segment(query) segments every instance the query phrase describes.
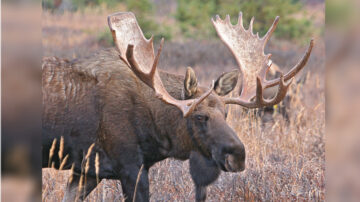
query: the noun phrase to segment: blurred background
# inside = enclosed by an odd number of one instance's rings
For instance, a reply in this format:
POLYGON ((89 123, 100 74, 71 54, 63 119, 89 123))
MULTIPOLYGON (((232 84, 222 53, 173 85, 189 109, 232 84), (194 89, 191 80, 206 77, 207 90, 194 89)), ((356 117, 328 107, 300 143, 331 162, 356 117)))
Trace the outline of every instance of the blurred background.
POLYGON ((324 47, 323 38, 324 32, 325 6, 322 0, 301 1, 295 0, 244 1, 232 0, 221 1, 217 0, 201 0, 197 1, 187 0, 140 0, 136 1, 128 0, 117 1, 111 0, 44 0, 42 4, 43 8, 43 41, 44 55, 71 58, 88 55, 98 49, 115 46, 106 22, 107 15, 114 12, 123 11, 130 11, 134 12, 141 28, 147 38, 154 34, 156 44, 163 36, 165 40, 165 47, 161 65, 165 68, 180 68, 184 66, 214 66, 207 68, 215 71, 220 70, 225 71, 227 67, 234 68, 235 61, 217 36, 210 19, 218 13, 223 19, 228 13, 233 23, 237 22, 239 11, 244 11, 244 26, 248 27, 251 17, 255 16, 254 30, 262 35, 267 31, 276 16, 280 16, 280 23, 267 49, 273 53, 275 61, 286 68, 290 67, 305 48, 311 38, 315 38, 317 44, 315 48, 318 58, 312 58, 313 62, 311 69, 324 72, 324 47))
MULTIPOLYGON (((255 0, 251 1, 219 0, 137 0, 42 0, 29 1, 23 0, 2 0, 1 15, 2 26, 1 37, 1 86, 2 96, 1 141, 2 201, 27 201, 31 200, 60 201, 67 181, 68 172, 40 168, 41 156, 41 58, 53 56, 70 59, 89 56, 97 50, 115 47, 107 25, 107 15, 113 12, 124 11, 133 11, 146 37, 155 36, 155 49, 160 38, 166 38, 159 68, 184 75, 186 66, 193 66, 202 85, 207 85, 223 72, 237 68, 233 57, 217 36, 210 20, 218 13, 222 19, 229 13, 233 24, 237 21, 238 12, 242 10, 246 29, 251 17, 255 15, 254 30, 263 36, 277 15, 281 17, 278 26, 266 48, 266 53, 272 53, 272 59, 284 73, 293 66, 302 55, 310 39, 315 38, 315 47, 307 65, 296 79, 306 81, 292 85, 289 115, 290 123, 279 113, 271 113, 271 121, 262 124, 262 118, 245 113, 238 109, 233 109, 229 122, 238 133, 249 152, 246 172, 239 174, 223 173, 215 184, 209 187, 208 200, 213 201, 261 200, 309 200, 322 201, 326 199, 330 201, 357 201, 360 197, 359 125, 359 79, 359 34, 358 17, 359 2, 351 0, 330 0, 326 3, 322 0, 255 0), (326 131, 325 126, 325 96, 326 100, 326 131), (325 41, 326 45, 326 71, 325 66, 325 41)), ((194 194, 187 163, 167 159, 151 168, 150 177, 152 200, 159 201, 171 200, 175 201, 192 200, 194 194)), ((120 182, 109 180, 104 182, 89 196, 88 201, 122 201, 123 197, 120 182)))
POLYGON ((1 201, 18 201, 41 200, 40 194, 41 184, 41 113, 42 106, 41 89, 41 59, 42 55, 41 42, 41 12, 40 1, 36 2, 24 1, 9 1, 3 0, 1 3, 1 173, 1 201))

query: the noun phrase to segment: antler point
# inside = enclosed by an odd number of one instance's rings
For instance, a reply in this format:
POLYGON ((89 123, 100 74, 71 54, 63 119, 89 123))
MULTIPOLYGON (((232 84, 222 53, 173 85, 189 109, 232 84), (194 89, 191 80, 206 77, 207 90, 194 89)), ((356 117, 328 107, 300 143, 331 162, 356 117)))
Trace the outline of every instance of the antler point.
POLYGON ((315 45, 314 44, 314 39, 313 37, 310 41, 311 46, 315 45))
POLYGON ((227 14, 225 20, 227 23, 230 23, 230 18, 229 14, 227 14))
POLYGON ((252 35, 254 35, 253 32, 253 23, 255 18, 254 15, 251 19, 249 27, 249 29, 248 29, 252 35))
POLYGON ((219 20, 220 22, 221 19, 219 15, 216 15, 215 17, 217 22, 219 20))

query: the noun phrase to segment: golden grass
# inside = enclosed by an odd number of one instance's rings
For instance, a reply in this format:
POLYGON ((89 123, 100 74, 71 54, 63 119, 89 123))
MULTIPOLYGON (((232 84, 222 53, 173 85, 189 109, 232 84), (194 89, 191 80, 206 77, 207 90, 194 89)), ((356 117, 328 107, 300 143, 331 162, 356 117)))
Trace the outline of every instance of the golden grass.
POLYGON ((52 145, 49 151, 49 164, 48 166, 49 168, 52 161, 52 158, 54 154, 56 145, 57 139, 55 138, 52 143, 52 145))
POLYGON ((135 190, 134 188, 133 202, 137 201, 136 200, 136 195, 137 191, 138 183, 140 179, 144 165, 142 164, 139 170, 136 181, 135 190))
POLYGON ((58 157, 59 155, 60 162, 62 162, 64 149, 64 140, 63 136, 61 136, 60 141, 60 145, 59 148, 60 146, 58 153, 58 157))

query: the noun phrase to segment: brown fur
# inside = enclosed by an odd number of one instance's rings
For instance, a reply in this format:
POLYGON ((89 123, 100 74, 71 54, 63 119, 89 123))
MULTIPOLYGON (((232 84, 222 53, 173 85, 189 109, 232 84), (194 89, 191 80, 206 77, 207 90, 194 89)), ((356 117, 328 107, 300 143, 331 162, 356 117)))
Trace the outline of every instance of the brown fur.
MULTIPOLYGON (((205 200, 206 192, 205 187, 217 178, 220 169, 227 171, 240 171, 244 169, 245 153, 244 147, 232 129, 225 122, 225 105, 217 94, 213 92, 210 96, 201 103, 189 118, 183 118, 180 110, 173 106, 165 104, 155 96, 153 90, 139 80, 125 64, 119 60, 117 51, 111 49, 102 51, 88 58, 73 61, 69 61, 56 58, 44 58, 43 66, 43 167, 50 165, 48 161, 48 152, 54 138, 64 137, 64 155, 70 154, 65 169, 70 169, 72 163, 75 163, 74 173, 81 174, 83 159, 90 145, 96 143, 90 158, 90 164, 94 165, 95 154, 99 152, 100 166, 100 179, 121 179, 123 190, 127 196, 127 200, 131 201, 137 175, 141 165, 145 164, 137 190, 136 201, 149 201, 147 171, 153 164, 166 158, 171 157, 182 160, 188 159, 192 156, 192 161, 197 163, 192 166, 192 175, 196 185, 198 201, 205 200), (210 164, 213 168, 209 174, 212 181, 204 183, 200 176, 202 170, 208 170, 210 164), (197 120, 200 115, 211 118, 205 125, 197 120), (225 151, 236 157, 232 158, 225 158, 225 151)), ((170 94, 177 99, 184 99, 184 77, 160 71, 160 76, 165 87, 170 94)), ((78 180, 74 180, 67 188, 68 192, 65 198, 70 201, 78 180)), ((82 200, 97 185, 93 183, 87 185, 85 194, 81 195, 82 200)), ((95 166, 90 166, 88 174, 89 179, 95 179, 95 166)), ((199 86, 192 98, 199 96, 207 89, 199 86)), ((59 158, 53 157, 55 167, 59 167, 59 158)))

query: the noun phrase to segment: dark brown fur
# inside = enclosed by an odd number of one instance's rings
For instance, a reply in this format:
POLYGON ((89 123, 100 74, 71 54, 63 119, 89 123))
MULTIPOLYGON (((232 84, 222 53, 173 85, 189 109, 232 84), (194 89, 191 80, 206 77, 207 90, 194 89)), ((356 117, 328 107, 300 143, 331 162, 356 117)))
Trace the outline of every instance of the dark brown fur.
MULTIPOLYGON (((196 186, 196 197, 198 202, 206 199, 206 186, 216 180, 221 169, 227 171, 240 171, 244 169, 245 155, 244 147, 234 131, 225 122, 225 105, 218 95, 214 92, 198 106, 194 113, 187 118, 183 118, 182 113, 178 108, 164 103, 155 96, 153 90, 139 80, 125 64, 119 60, 118 52, 114 50, 104 50, 91 57, 80 60, 70 61, 54 58, 44 58, 43 66, 43 166, 48 167, 49 151, 54 137, 58 140, 63 136, 65 144, 64 156, 70 154, 65 169, 69 169, 75 162, 75 173, 74 180, 67 188, 66 200, 73 200, 82 166, 82 162, 90 145, 96 143, 90 158, 90 169, 87 175, 86 193, 79 196, 81 200, 96 187, 94 161, 96 152, 100 157, 100 179, 120 179, 127 201, 132 201, 136 178, 141 165, 145 164, 138 186, 136 196, 136 201, 149 201, 148 169, 155 163, 169 157, 183 160, 190 159, 191 174, 196 186), (209 119, 209 121, 200 119, 201 117, 209 119)), ((160 71, 160 75, 167 91, 174 97, 178 99, 186 98, 183 92, 184 86, 184 77, 160 71)), ((199 97, 207 88, 198 87, 196 93, 190 97, 199 97)), ((56 154, 52 159, 57 168, 60 163, 56 154)), ((59 144, 57 144, 55 155, 58 151, 59 144)))

